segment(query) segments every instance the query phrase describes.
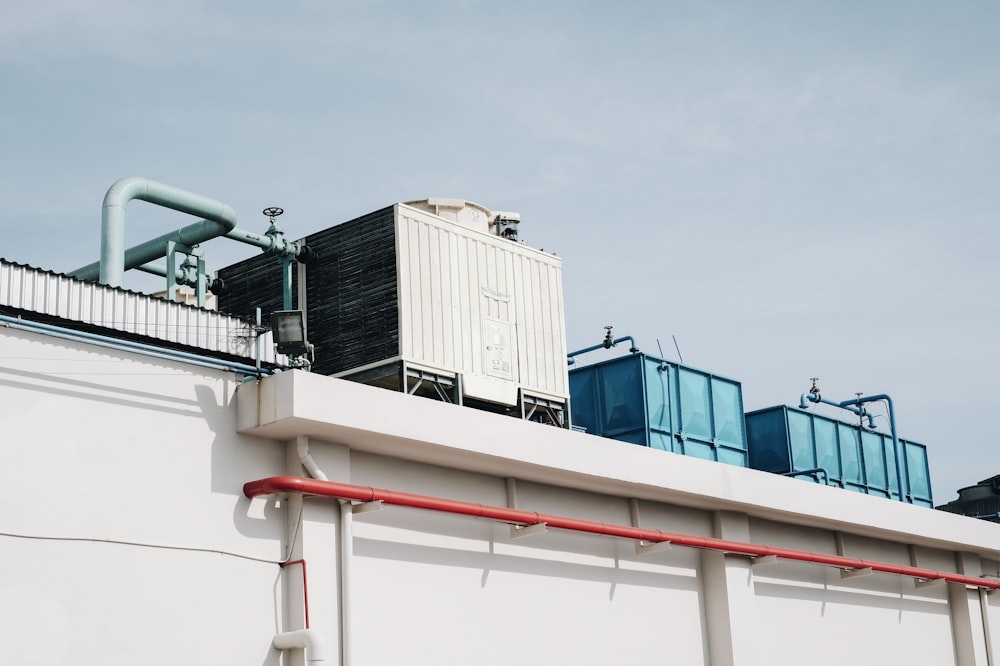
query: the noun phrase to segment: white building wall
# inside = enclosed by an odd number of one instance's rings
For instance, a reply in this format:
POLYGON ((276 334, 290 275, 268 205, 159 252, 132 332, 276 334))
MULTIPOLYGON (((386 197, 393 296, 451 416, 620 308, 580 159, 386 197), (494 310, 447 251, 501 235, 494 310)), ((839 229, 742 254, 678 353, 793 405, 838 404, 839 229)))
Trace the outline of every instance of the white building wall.
POLYGON ((301 566, 278 569, 278 559, 307 560, 310 628, 326 643, 327 663, 360 666, 380 664, 601 664, 626 661, 690 664, 832 664, 841 662, 987 665, 987 634, 997 645, 998 601, 986 598, 986 628, 978 591, 959 585, 916 586, 911 578, 879 573, 842 579, 838 569, 782 560, 771 562, 684 547, 639 554, 633 541, 557 530, 516 538, 507 523, 387 505, 371 512, 319 497, 242 497, 244 482, 284 474, 303 474, 295 441, 306 442, 318 466, 334 481, 660 530, 867 558, 980 575, 993 573, 1000 542, 995 526, 950 514, 644 448, 315 375, 293 371, 243 385, 227 373, 0 328, 0 560, 7 566, 0 582, 0 663, 301 664, 303 650, 281 654, 270 646, 275 633, 306 626, 301 566))
MULTIPOLYGON (((648 657, 669 647, 670 656, 686 664, 706 664, 700 594, 696 574, 698 553, 679 549, 668 554, 638 556, 631 542, 557 531, 514 540, 509 526, 473 518, 390 507, 378 512, 362 514, 354 518, 353 604, 356 664, 413 663, 543 664, 562 663, 594 664, 648 657)), ((503 505, 507 502, 505 480, 356 453, 352 457, 353 482, 503 505)), ((621 499, 536 484, 517 483, 518 504, 587 515, 617 523, 629 521, 628 503, 621 499)))
POLYGON ((271 473, 282 464, 283 449, 278 444, 235 434, 232 401, 236 383, 232 374, 0 328, 0 545, 0 618, 1 664, 151 663, 278 664, 278 656, 269 649, 281 603, 278 565, 244 558, 279 560, 282 523, 264 512, 250 513, 251 504, 240 492, 248 477, 271 473))
MULTIPOLYGON (((880 573, 842 578, 839 569, 786 560, 756 562, 748 557, 681 548, 638 556, 632 541, 551 530, 516 540, 505 523, 386 505, 382 510, 353 515, 349 640, 355 663, 603 663, 613 659, 663 659, 686 664, 834 664, 849 659, 863 663, 986 664, 986 644, 981 619, 954 602, 948 584, 917 585, 912 578, 880 573)), ((626 525, 632 520, 629 499, 637 497, 638 519, 644 527, 958 572, 956 553, 966 551, 995 552, 998 535, 984 522, 742 469, 727 467, 414 398, 298 373, 266 380, 240 393, 240 429, 281 439, 291 432, 308 433, 315 460, 347 483, 498 506, 516 504, 517 508, 626 525), (647 483, 647 477, 662 479, 662 487, 647 483)), ((307 542, 303 549, 310 561, 337 569, 333 553, 311 551, 307 542)), ((958 585, 972 603, 979 593, 958 585)), ((969 553, 969 565, 987 560, 969 553)), ((325 629, 332 643, 338 632, 325 629)))

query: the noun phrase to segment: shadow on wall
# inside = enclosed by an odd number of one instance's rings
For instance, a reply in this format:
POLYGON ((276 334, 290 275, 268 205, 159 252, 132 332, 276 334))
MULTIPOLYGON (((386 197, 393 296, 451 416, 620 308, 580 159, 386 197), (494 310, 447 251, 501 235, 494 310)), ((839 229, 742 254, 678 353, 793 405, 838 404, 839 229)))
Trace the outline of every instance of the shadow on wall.
POLYGON ((4 386, 30 391, 39 391, 48 396, 54 395, 81 400, 96 401, 133 409, 150 410, 150 401, 160 403, 169 402, 176 406, 157 405, 156 411, 185 416, 198 415, 198 401, 174 397, 156 392, 141 391, 131 387, 115 386, 108 383, 94 382, 71 378, 50 372, 33 372, 6 367, 0 369, 0 374, 21 378, 26 381, 3 380, 4 386))
POLYGON ((255 538, 280 539, 282 521, 279 515, 282 509, 275 498, 268 498, 261 516, 254 517, 250 514, 251 501, 243 495, 243 484, 250 480, 282 473, 284 461, 284 448, 282 443, 241 435, 236 432, 235 393, 241 383, 228 377, 216 385, 201 383, 194 386, 195 396, 204 422, 213 434, 211 445, 211 492, 237 497, 233 511, 234 526, 242 535, 255 538))
POLYGON ((629 585, 685 591, 698 591, 699 583, 693 574, 689 576, 647 571, 624 569, 619 566, 619 559, 609 555, 609 565, 605 566, 530 556, 525 554, 517 555, 495 553, 494 540, 489 541, 489 551, 473 551, 434 546, 411 544, 355 536, 354 551, 355 556, 437 566, 482 570, 481 587, 487 587, 490 572, 498 571, 508 573, 604 583, 612 587, 616 585, 629 585))

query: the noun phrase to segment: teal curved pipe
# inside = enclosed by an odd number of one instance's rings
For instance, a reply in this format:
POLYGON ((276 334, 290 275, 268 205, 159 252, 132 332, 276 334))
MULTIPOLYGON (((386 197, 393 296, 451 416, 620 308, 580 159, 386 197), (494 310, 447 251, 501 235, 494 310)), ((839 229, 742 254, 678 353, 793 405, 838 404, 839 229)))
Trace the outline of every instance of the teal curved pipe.
POLYGON ((225 235, 236 227, 236 214, 230 206, 210 198, 141 177, 126 177, 114 183, 105 194, 102 212, 102 234, 100 262, 78 268, 68 274, 83 280, 97 280, 101 283, 116 287, 123 287, 124 271, 141 265, 166 255, 168 242, 172 241, 191 246, 225 235), (206 218, 133 247, 125 251, 125 209, 134 198, 185 213, 206 218))

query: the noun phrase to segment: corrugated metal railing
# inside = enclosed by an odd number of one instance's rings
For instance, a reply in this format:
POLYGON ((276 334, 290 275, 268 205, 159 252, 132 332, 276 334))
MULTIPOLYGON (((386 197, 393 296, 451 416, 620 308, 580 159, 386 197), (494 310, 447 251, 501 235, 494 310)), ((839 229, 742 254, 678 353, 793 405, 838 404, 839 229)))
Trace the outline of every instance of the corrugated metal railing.
MULTIPOLYGON (((0 305, 70 321, 78 322, 215 352, 220 352, 254 360, 256 356, 256 335, 247 322, 237 318, 139 293, 78 280, 69 276, 9 262, 0 258, 0 305)), ((260 353, 263 364, 276 361, 269 331, 261 336, 260 353)))

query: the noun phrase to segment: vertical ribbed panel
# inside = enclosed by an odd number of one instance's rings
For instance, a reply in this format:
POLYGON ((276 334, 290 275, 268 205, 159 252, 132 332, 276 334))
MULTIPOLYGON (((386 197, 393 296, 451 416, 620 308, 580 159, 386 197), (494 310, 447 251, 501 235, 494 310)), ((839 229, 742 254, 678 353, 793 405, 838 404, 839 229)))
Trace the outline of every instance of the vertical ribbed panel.
MULTIPOLYGON (((0 260, 0 305, 73 322, 77 322, 201 349, 235 355, 251 359, 255 358, 255 338, 246 322, 214 312, 138 293, 89 282, 84 282, 68 276, 0 260)), ((262 362, 274 362, 272 344, 261 344, 262 362)))
POLYGON ((397 246, 399 251, 400 348, 403 358, 427 366, 460 372, 468 387, 478 377, 489 377, 492 382, 510 382, 514 387, 563 398, 568 394, 560 259, 517 243, 462 227, 401 204, 397 220, 397 246), (495 340, 485 338, 487 329, 494 332, 510 330, 512 337, 503 356, 511 365, 509 371, 493 366, 495 340))

